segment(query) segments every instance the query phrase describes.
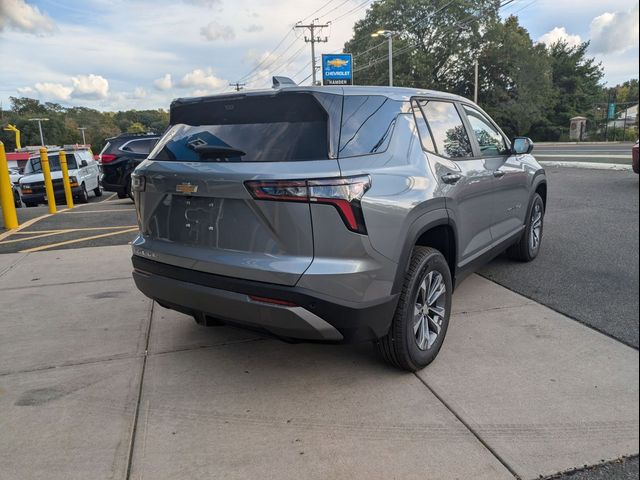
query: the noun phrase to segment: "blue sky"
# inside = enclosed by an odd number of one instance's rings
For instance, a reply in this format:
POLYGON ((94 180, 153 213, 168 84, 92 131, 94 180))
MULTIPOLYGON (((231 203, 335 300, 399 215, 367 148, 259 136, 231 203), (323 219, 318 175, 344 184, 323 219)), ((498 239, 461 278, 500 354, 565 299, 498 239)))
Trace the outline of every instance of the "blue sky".
MULTIPOLYGON (((83 105, 103 110, 167 108, 171 99, 180 96, 198 95, 229 90, 228 84, 242 78, 251 87, 266 87, 272 74, 295 75, 295 81, 304 81, 310 72, 310 53, 301 36, 303 32, 293 30, 291 25, 317 11, 321 21, 333 20, 332 25, 322 33, 329 36, 329 43, 320 44, 318 53, 339 51, 351 34, 353 23, 363 17, 371 0, 278 0, 81 0, 0 0, 0 99, 6 107, 9 96, 26 96, 68 105, 83 105), (277 50, 271 51, 289 33, 277 50)), ((611 85, 638 76, 638 0, 516 0, 503 10, 503 16, 516 12, 534 40, 549 42, 562 38, 572 42, 591 40, 590 54, 603 63, 606 81, 611 85)))

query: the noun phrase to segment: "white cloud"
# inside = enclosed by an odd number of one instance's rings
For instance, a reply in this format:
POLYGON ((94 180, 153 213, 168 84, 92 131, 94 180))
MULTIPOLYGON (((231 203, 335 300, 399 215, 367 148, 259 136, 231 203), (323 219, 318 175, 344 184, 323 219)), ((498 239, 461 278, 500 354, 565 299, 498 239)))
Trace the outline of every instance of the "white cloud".
POLYGON ((222 39, 227 41, 235 39, 235 32, 233 28, 229 26, 220 24, 216 22, 212 21, 207 26, 200 28, 200 34, 210 41, 214 41, 222 39))
POLYGON ((210 68, 205 70, 201 69, 196 69, 184 75, 178 84, 179 87, 184 88, 197 88, 200 94, 210 93, 228 86, 228 82, 215 76, 210 68))
POLYGON ((34 89, 30 87, 26 86, 28 87, 20 87, 16 89, 18 93, 26 95, 35 93, 34 89))
POLYGON ((34 87, 37 92, 41 96, 46 99, 53 99, 57 100, 66 101, 70 100, 73 89, 62 84, 58 83, 43 82, 41 83, 36 83, 34 87))
POLYGON ((38 7, 32 6, 26 3, 25 0, 0 0, 0 31, 6 28, 33 34, 42 35, 49 34, 55 31, 57 27, 51 18, 45 14, 41 13, 38 7))
POLYGON ((556 27, 551 30, 540 37, 538 41, 547 45, 548 46, 552 45, 560 41, 563 41, 567 43, 569 47, 575 47, 581 44, 582 42, 580 35, 575 34, 570 34, 567 32, 565 27, 556 27))
POLYGON ((136 99, 142 99, 146 97, 147 96, 147 92, 144 88, 140 87, 136 87, 133 92, 131 96, 131 98, 136 99))
POLYGON ((593 19, 590 26, 591 50, 594 53, 604 53, 621 52, 638 45, 639 37, 639 25, 638 20, 639 10, 638 3, 630 11, 624 12, 606 12, 598 16, 593 19))
POLYGON ((248 33, 253 33, 260 32, 264 30, 264 27, 261 25, 255 24, 251 24, 244 28, 243 30, 248 33))
POLYGON ((171 74, 168 73, 163 76, 157 79, 153 82, 155 88, 158 90, 162 91, 167 90, 172 88, 173 84, 171 74))
POLYGON ((103 99, 107 97, 109 92, 109 83, 107 79, 99 75, 90 74, 88 75, 80 75, 76 77, 72 77, 71 79, 73 86, 72 96, 90 99, 103 99))

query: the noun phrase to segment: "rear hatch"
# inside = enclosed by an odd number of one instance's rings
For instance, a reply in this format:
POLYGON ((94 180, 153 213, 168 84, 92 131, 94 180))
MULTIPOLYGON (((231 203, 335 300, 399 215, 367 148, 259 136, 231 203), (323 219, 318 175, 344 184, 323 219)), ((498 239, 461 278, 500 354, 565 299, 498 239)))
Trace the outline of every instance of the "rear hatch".
POLYGON ((313 238, 310 207, 307 197, 297 197, 308 180, 340 176, 340 170, 334 152, 338 139, 342 99, 340 95, 298 91, 275 91, 173 102, 171 110, 171 126, 146 160, 134 172, 134 185, 141 235, 134 244, 134 251, 166 263, 221 275, 293 286, 313 261, 313 238), (284 191, 290 201, 272 201, 284 191))

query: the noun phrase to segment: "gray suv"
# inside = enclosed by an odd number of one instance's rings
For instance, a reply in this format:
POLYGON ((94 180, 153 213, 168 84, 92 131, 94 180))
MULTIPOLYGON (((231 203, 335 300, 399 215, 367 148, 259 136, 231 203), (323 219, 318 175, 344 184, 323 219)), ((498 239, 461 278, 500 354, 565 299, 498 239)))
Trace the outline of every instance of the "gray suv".
POLYGON ((511 142, 482 109, 463 97, 419 89, 367 87, 293 87, 175 100, 171 106, 169 129, 131 178, 141 234, 133 241, 133 275, 138 289, 161 305, 193 316, 200 325, 230 324, 266 332, 288 340, 339 342, 373 340, 384 358, 396 366, 413 372, 429 364, 439 352, 447 331, 454 287, 467 275, 505 249, 518 261, 530 261, 539 254, 547 189, 545 172, 530 154, 534 144, 522 136, 511 142))

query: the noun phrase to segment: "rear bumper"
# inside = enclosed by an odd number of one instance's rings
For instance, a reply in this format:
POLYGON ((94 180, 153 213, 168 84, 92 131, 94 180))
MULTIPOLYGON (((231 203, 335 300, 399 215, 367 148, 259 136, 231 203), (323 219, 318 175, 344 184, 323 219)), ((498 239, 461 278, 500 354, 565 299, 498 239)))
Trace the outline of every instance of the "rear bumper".
POLYGON ((289 287, 216 275, 173 266, 133 255, 132 260, 134 269, 133 278, 139 290, 150 298, 167 307, 195 316, 209 316, 229 324, 262 330, 280 337, 312 341, 351 342, 378 339, 388 332, 398 299, 397 295, 391 296, 380 303, 368 304, 356 304, 336 303, 335 299, 329 299, 298 287, 289 287), (277 305, 252 300, 249 295, 291 302, 294 306, 277 305))
MULTIPOLYGON (((25 194, 21 194, 21 198, 23 202, 28 203, 45 203, 45 192, 37 192, 39 193, 25 194)), ((64 189, 54 189, 54 195, 56 202, 61 202, 65 201, 65 194, 64 189)), ((73 197, 75 197, 80 194, 82 190, 81 187, 75 187, 71 189, 73 197)))

